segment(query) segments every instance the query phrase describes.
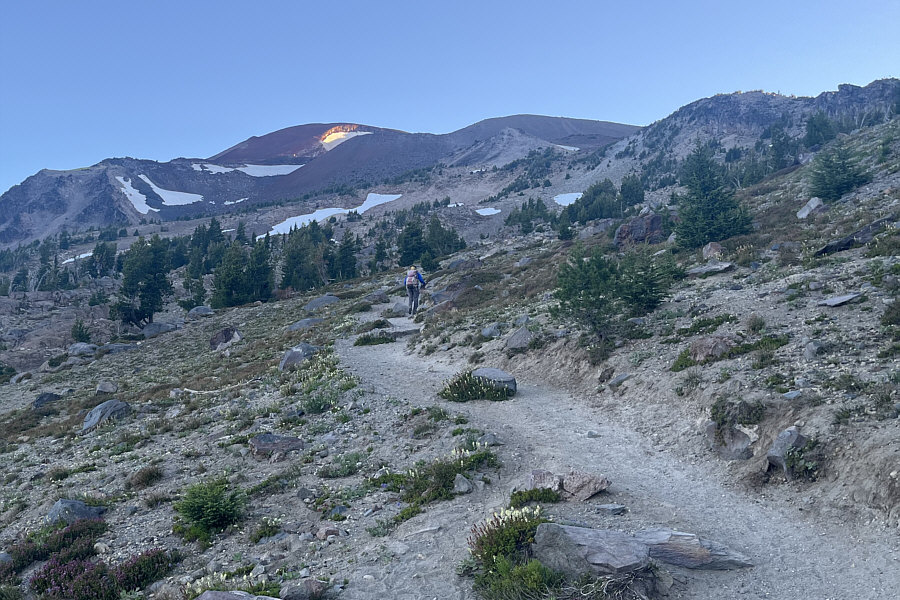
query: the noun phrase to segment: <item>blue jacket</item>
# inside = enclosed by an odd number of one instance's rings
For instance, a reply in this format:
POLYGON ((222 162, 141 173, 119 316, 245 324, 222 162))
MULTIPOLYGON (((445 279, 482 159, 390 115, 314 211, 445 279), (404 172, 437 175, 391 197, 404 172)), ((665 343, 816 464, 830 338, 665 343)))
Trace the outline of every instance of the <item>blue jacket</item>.
POLYGON ((415 272, 416 275, 418 280, 421 284, 422 287, 425 287, 426 282, 420 272, 410 270, 404 278, 404 284, 406 283, 407 279, 411 273, 415 272))

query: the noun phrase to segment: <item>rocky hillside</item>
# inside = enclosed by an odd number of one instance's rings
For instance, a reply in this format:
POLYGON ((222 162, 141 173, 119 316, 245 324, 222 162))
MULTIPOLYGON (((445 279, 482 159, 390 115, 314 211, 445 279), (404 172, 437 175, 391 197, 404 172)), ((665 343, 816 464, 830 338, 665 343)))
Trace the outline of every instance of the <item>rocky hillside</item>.
MULTIPOLYGON (((646 132, 597 153, 532 148, 524 160, 481 171, 462 161, 395 183, 424 214, 460 226, 469 248, 444 258, 429 272, 418 315, 409 316, 398 267, 303 293, 280 290, 277 299, 232 308, 183 310, 187 264, 171 273, 176 295, 143 331, 109 320, 110 298, 122 292, 116 277, 84 278, 90 285, 54 292, 12 292, 0 298, 0 368, 0 422, 0 598, 70 598, 231 598, 211 591, 237 590, 280 598, 482 598, 526 597, 595 598, 601 588, 622 598, 894 598, 900 552, 900 303, 900 118, 880 117, 806 148, 793 130, 790 163, 732 191, 751 221, 742 233, 689 249, 670 236, 691 190, 673 185, 654 190, 621 217, 575 221, 570 241, 558 224, 555 197, 647 159, 622 151, 646 132), (659 295, 659 303, 611 304, 606 323, 567 304, 565 269, 588 264, 644 275, 618 280, 624 288, 659 295), (821 168, 860 170, 851 188, 824 202, 813 191, 833 191, 821 168), (658 210, 664 189, 682 193, 677 204, 658 210), (88 331, 90 342, 72 343, 77 318, 88 331), (514 208, 531 216, 505 225, 514 208), (502 211, 485 217, 473 211, 479 205, 502 211), (843 151, 851 162, 825 162, 843 151), (529 511, 501 512, 523 504, 529 511)), ((360 218, 335 219, 334 238, 396 228, 395 207, 386 204, 360 218)), ((727 147, 754 148, 763 134, 749 131, 739 145, 707 144, 712 157, 727 167, 727 147)), ((525 148, 540 137, 503 127, 495 133, 525 148)), ((502 148, 472 142, 484 158, 502 148)))

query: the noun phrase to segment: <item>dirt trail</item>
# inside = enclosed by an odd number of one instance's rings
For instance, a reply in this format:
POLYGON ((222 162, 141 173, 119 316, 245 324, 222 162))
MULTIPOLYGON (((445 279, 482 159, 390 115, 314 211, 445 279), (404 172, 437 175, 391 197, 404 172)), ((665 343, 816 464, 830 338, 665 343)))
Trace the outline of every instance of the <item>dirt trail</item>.
POLYGON ((433 404, 469 415, 472 426, 497 434, 504 443, 499 453, 505 465, 499 479, 480 493, 428 507, 425 514, 404 524, 395 537, 408 536, 400 553, 370 548, 370 556, 382 552, 383 561, 372 560, 350 576, 359 584, 347 588, 347 598, 374 598, 389 591, 392 598, 472 598, 468 581, 454 576, 454 567, 466 554, 465 538, 472 524, 482 520, 507 501, 511 485, 522 481, 532 469, 542 468, 561 473, 572 467, 605 475, 613 481, 609 492, 588 503, 565 505, 566 517, 595 526, 629 530, 661 526, 687 531, 724 544, 752 559, 755 567, 738 571, 677 573, 672 597, 711 600, 734 598, 833 600, 874 600, 895 598, 900 585, 900 538, 890 532, 816 521, 795 506, 769 504, 743 491, 723 486, 709 469, 668 452, 656 450, 645 436, 615 423, 605 422, 600 412, 562 390, 516 373, 520 392, 508 402, 472 402, 462 405, 444 402, 435 395, 443 381, 466 367, 443 358, 408 355, 402 343, 357 347, 341 339, 335 346, 344 366, 361 378, 363 386, 425 406, 433 404), (630 512, 618 518, 597 515, 595 505, 610 502, 625 504, 630 512), (440 526, 438 532, 415 532, 440 526))

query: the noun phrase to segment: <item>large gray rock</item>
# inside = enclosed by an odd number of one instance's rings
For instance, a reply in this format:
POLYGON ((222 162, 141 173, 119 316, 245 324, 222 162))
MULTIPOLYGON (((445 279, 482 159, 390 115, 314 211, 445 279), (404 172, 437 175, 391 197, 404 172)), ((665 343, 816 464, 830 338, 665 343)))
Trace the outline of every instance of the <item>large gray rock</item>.
POLYGON ((308 359, 321 349, 320 347, 311 345, 302 341, 301 343, 291 348, 285 352, 279 364, 279 370, 283 371, 300 364, 308 359))
POLYGON ((805 219, 815 212, 819 212, 824 205, 821 199, 817 197, 812 197, 796 214, 797 218, 802 220, 805 219))
POLYGON ((488 384, 492 387, 498 389, 506 389, 509 396, 513 396, 517 390, 517 385, 515 377, 499 369, 482 367, 472 371, 472 376, 488 384))
POLYGON ((687 270, 687 275, 694 277, 722 273, 730 270, 733 268, 733 264, 728 262, 722 262, 713 259, 707 262, 707 264, 703 265, 687 270))
POLYGON ((719 428, 714 420, 706 422, 705 433, 710 449, 722 458, 729 460, 747 460, 753 456, 753 452, 750 447, 753 441, 747 434, 740 430, 730 426, 723 428, 719 428))
POLYGON ((851 293, 829 298, 822 300, 817 303, 818 306, 837 307, 850 303, 860 298, 862 294, 856 293, 851 293))
POLYGON ((126 416, 131 413, 131 408, 129 404, 116 399, 111 399, 97 406, 88 413, 83 422, 82 432, 84 433, 89 431, 109 420, 115 420, 126 416))
POLYGON ((874 239, 875 235, 877 234, 896 220, 896 214, 876 221, 843 238, 830 242, 816 252, 814 256, 823 256, 829 254, 843 251, 866 244, 874 239))
POLYGON ((454 481, 453 493, 458 495, 463 494, 467 494, 472 492, 474 486, 470 480, 463 475, 458 473, 455 478, 454 481))
POLYGON ((46 517, 47 523, 55 523, 61 521, 69 524, 82 519, 94 519, 99 518, 106 511, 105 507, 101 507, 89 506, 83 502, 78 500, 59 499, 53 506, 46 517))
POLYGON ((105 353, 110 354, 117 354, 133 350, 139 347, 135 344, 121 343, 109 343, 102 346, 101 348, 105 353))
POLYGON ((792 426, 781 432, 776 438, 767 453, 767 460, 769 464, 782 470, 786 476, 790 477, 790 473, 785 460, 785 457, 789 450, 804 447, 808 441, 806 437, 801 434, 796 426, 792 426))
POLYGON ((562 484, 563 490, 574 497, 576 500, 585 501, 597 494, 609 488, 610 482, 607 478, 579 471, 573 470, 563 477, 562 484))
POLYGON ((268 457, 274 460, 279 460, 284 458, 291 452, 302 450, 304 447, 302 440, 296 437, 277 435, 269 433, 264 433, 251 438, 249 442, 252 454, 259 457, 268 457))
POLYGON ((389 298, 387 293, 383 290, 379 290, 369 294, 364 297, 363 300, 371 304, 381 304, 389 302, 389 298))
POLYGON ((211 350, 218 351, 225 350, 233 344, 240 341, 242 337, 241 333, 234 327, 227 327, 218 332, 210 339, 209 344, 211 350))
POLYGON ((9 563, 13 562, 13 559, 11 555, 5 552, 0 552, 0 564, 9 563))
POLYGON ((173 323, 159 322, 153 322, 155 323, 150 323, 144 327, 141 332, 147 340, 148 339, 158 336, 162 334, 174 331, 178 329, 178 325, 173 323))
POLYGON ((545 566, 578 579, 582 574, 608 575, 631 572, 649 567, 649 547, 623 532, 567 526, 553 523, 543 523, 538 526, 532 546, 533 556, 545 566))
POLYGON ((689 355, 691 359, 698 363, 702 363, 720 358, 734 346, 734 342, 729 338, 721 336, 709 336, 693 341, 689 348, 689 355))
POLYGON ((308 312, 312 312, 329 305, 336 303, 340 301, 338 297, 328 294, 314 299, 308 302, 303 308, 308 312))
POLYGON ((32 409, 38 409, 42 407, 55 402, 62 398, 60 395, 50 392, 44 392, 39 394, 32 404, 32 409))
POLYGON ((818 356, 826 353, 827 349, 827 345, 825 343, 814 340, 809 342, 808 342, 804 348, 804 357, 808 360, 814 360, 818 356))
POLYGON ((194 320, 215 315, 213 309, 207 306, 197 306, 189 310, 187 315, 188 319, 194 320))
POLYGON ((325 320, 321 318, 314 317, 310 318, 306 318, 296 322, 288 326, 287 330, 291 332, 302 331, 310 328, 315 325, 324 321, 325 320))
POLYGON ((97 351, 98 345, 81 342, 77 342, 70 345, 67 350, 68 356, 89 357, 94 356, 97 351))
POLYGON ((311 600, 323 598, 326 590, 326 583, 313 578, 309 578, 296 582, 291 582, 282 586, 279 595, 282 600, 311 600))
POLYGON ((646 243, 653 244, 661 242, 665 239, 663 228, 663 221, 662 216, 652 212, 650 212, 628 220, 618 227, 614 236, 614 240, 617 247, 621 248, 641 243, 646 243))
POLYGON ((97 386, 95 392, 97 395, 104 394, 112 394, 118 392, 118 385, 112 382, 106 381, 100 381, 97 386))
POLYGON ((526 489, 550 489, 556 491, 561 491, 563 478, 562 476, 546 470, 532 470, 526 483, 526 489))
POLYGON ((634 538, 649 547, 649 555, 653 559, 673 565, 691 569, 722 570, 750 567, 752 564, 747 557, 733 551, 723 545, 700 538, 693 534, 664 529, 653 529, 635 532, 634 538))
POLYGON ((397 315, 408 314, 409 310, 409 305, 407 301, 407 303, 399 302, 395 302, 389 310, 393 313, 397 315))
POLYGON ((536 337, 524 326, 523 326, 518 329, 507 339, 506 346, 507 350, 523 350, 528 349, 529 346, 536 337))
POLYGON ((494 323, 484 327, 481 331, 481 336, 485 338, 494 338, 500 336, 501 332, 500 327, 498 323, 494 323))

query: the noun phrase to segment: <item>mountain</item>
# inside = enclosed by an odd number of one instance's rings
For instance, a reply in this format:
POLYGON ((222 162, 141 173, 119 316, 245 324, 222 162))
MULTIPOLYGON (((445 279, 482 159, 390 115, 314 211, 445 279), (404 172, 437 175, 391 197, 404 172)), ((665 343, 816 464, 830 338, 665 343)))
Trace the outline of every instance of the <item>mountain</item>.
POLYGON ((0 245, 11 245, 36 239, 66 228, 73 230, 153 220, 168 220, 228 213, 237 208, 288 201, 336 187, 367 187, 411 171, 444 163, 471 164, 476 160, 494 166, 524 156, 532 149, 576 141, 591 148, 610 143, 638 130, 634 126, 580 119, 520 115, 483 121, 449 134, 413 133, 349 123, 309 124, 290 127, 243 141, 207 159, 176 159, 165 163, 129 158, 108 159, 87 168, 68 171, 41 171, 0 196, 0 245), (465 149, 490 142, 506 149, 465 154, 465 149), (510 130, 530 139, 526 145, 505 145, 510 130))

